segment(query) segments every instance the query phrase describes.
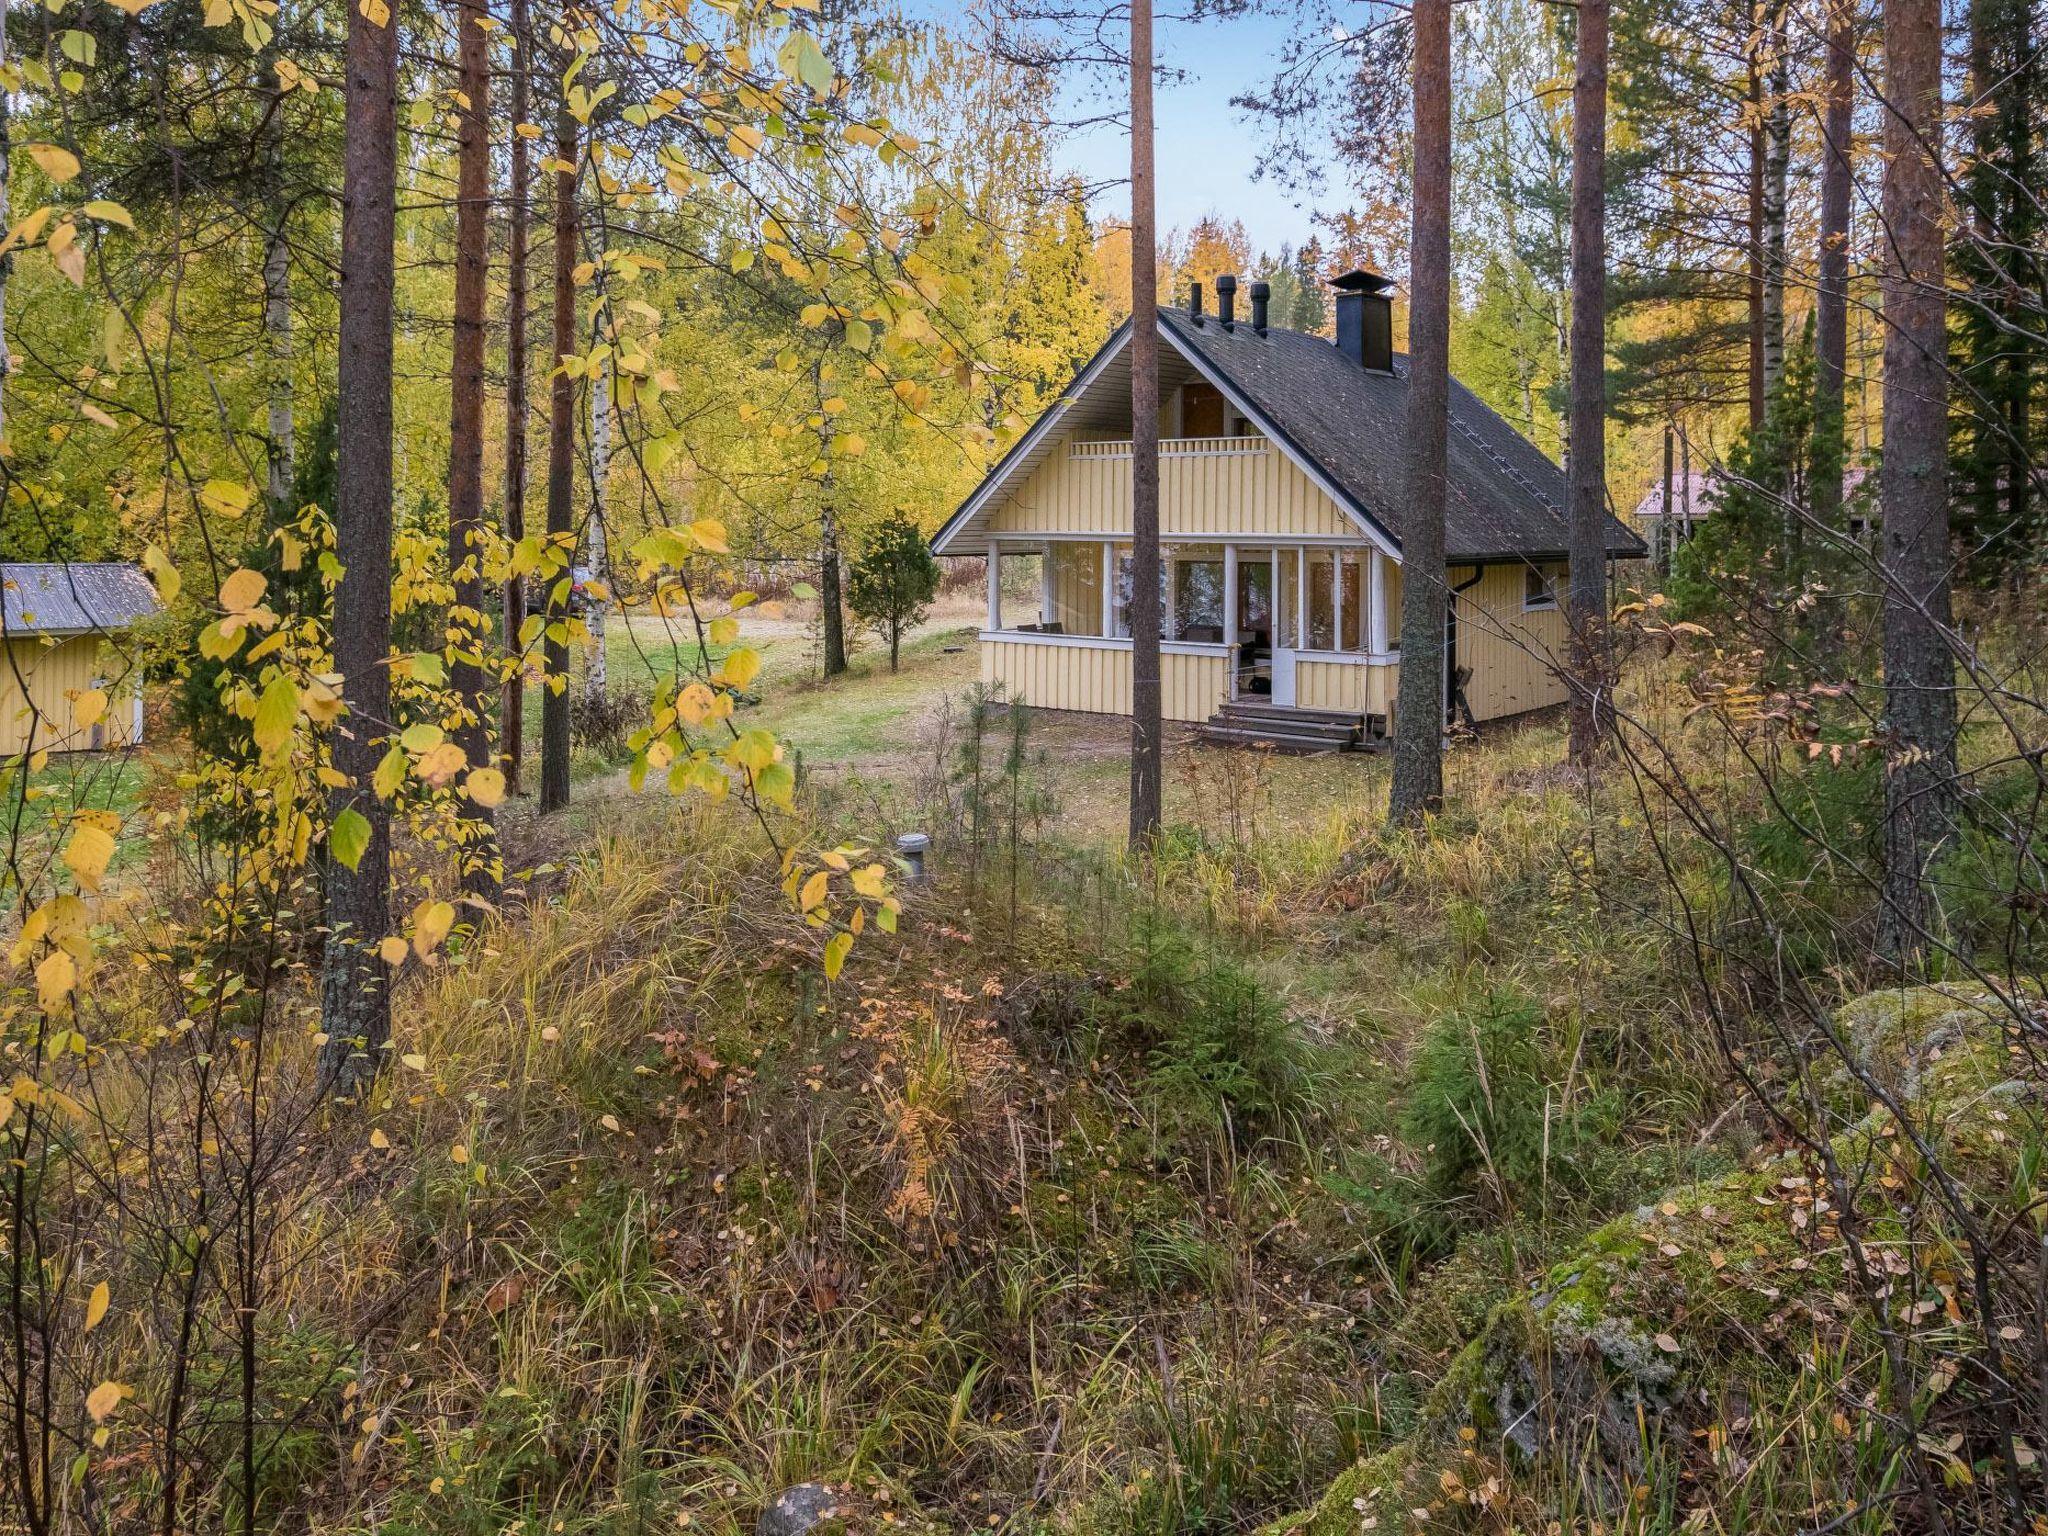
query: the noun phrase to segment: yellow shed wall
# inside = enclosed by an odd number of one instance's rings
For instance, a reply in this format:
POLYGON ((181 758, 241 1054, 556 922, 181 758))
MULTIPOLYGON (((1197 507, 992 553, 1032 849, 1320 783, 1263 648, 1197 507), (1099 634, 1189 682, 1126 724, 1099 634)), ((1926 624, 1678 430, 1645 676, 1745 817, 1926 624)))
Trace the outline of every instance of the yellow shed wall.
MULTIPOLYGON (((1483 722, 1565 702, 1567 691, 1555 668, 1565 653, 1566 624, 1560 608, 1523 612, 1525 572, 1521 565, 1488 567, 1479 585, 1459 597, 1458 663, 1473 670, 1465 695, 1476 719, 1483 722)), ((1453 583, 1470 572, 1452 572, 1453 583)))
MULTIPOLYGON (((1160 458, 1162 531, 1169 536, 1238 535, 1359 539, 1357 527, 1295 464, 1271 444, 1256 439, 1258 447, 1231 446, 1214 451, 1176 452, 1168 445, 1160 458)), ((996 534, 1098 533, 1105 536, 1130 535, 1132 460, 1128 453, 1072 454, 1072 444, 1061 446, 994 510, 989 527, 996 534)), ((1213 440, 1240 446, 1246 439, 1213 440)))
POLYGON ((79 636, 47 645, 38 640, 20 639, 8 641, 6 655, 0 662, 0 759, 32 749, 59 751, 117 748, 133 744, 133 688, 109 685, 109 708, 94 728, 79 726, 70 694, 86 692, 97 680, 105 684, 128 668, 128 663, 105 648, 99 636, 79 636))
MULTIPOLYGON (((981 643, 982 681, 991 688, 1000 687, 1010 701, 1035 707, 1098 713, 1127 714, 1131 711, 1131 655, 1128 649, 986 638, 981 643)), ((1226 683, 1225 657, 1167 652, 1162 655, 1162 708, 1165 718, 1180 721, 1204 721, 1222 704, 1226 683)))

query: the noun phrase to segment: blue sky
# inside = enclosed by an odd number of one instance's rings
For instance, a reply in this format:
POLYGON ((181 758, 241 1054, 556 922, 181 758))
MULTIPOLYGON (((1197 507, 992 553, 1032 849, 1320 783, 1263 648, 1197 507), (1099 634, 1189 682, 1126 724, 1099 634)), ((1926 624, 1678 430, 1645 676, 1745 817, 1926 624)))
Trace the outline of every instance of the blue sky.
MULTIPOLYGON (((1265 127, 1229 104, 1232 96, 1267 85, 1285 41, 1286 19, 1255 15, 1197 24, 1161 20, 1154 45, 1162 67, 1185 71, 1185 78, 1157 90, 1157 211, 1160 229, 1185 228, 1209 213, 1242 220, 1255 248, 1271 250, 1286 242, 1298 244, 1314 231, 1310 210, 1270 179, 1254 179, 1268 134, 1265 127)), ((1117 182, 1097 194, 1097 214, 1122 216, 1128 213, 1128 141, 1121 124, 1103 123, 1072 135, 1059 153, 1091 183, 1117 182)), ((1121 80, 1069 83, 1064 107, 1070 117, 1116 109, 1111 93, 1124 90, 1121 80)))

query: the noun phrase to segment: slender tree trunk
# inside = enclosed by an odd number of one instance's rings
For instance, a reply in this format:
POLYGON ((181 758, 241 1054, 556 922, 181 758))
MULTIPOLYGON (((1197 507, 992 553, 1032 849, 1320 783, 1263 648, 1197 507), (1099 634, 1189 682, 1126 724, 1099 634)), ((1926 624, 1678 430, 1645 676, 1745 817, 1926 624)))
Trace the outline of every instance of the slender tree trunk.
MULTIPOLYGON (((591 507, 585 530, 589 564, 594 590, 586 602, 585 622, 589 632, 589 649, 584 685, 585 701, 601 706, 606 699, 608 684, 606 629, 610 581, 608 551, 607 494, 611 445, 611 396, 608 364, 596 372, 591 381, 590 458, 591 507)), ((602 224, 598 233, 600 260, 603 245, 602 224)))
MULTIPOLYGON (((527 141, 517 130, 528 116, 531 42, 528 0, 510 0, 510 28, 513 44, 508 161, 507 313, 504 532, 514 543, 525 536, 525 507, 528 491, 528 363, 530 174, 527 141)), ((520 791, 524 750, 524 662, 507 679, 501 709, 501 745, 508 790, 520 791)), ((504 641, 507 655, 519 661, 525 649, 521 632, 527 615, 524 578, 516 575, 507 578, 503 598, 504 641)))
MULTIPOLYGON (((453 591, 447 638, 451 654, 450 681, 460 713, 453 736, 473 768, 489 764, 488 689, 484 667, 488 621, 484 612, 483 535, 484 384, 490 160, 489 66, 485 0, 457 0, 458 88, 465 101, 459 127, 448 487, 448 555, 453 591)), ((498 890, 501 874, 493 815, 489 808, 463 794, 457 860, 463 889, 485 897, 498 890)))
POLYGON ((346 710, 333 742, 333 765, 343 781, 330 791, 330 816, 352 808, 370 822, 368 843, 355 869, 330 858, 325 881, 328 931, 323 966, 321 1078, 338 1093, 355 1093, 377 1074, 390 1035, 389 969, 378 951, 390 928, 390 819, 388 807, 370 788, 391 716, 389 685, 393 396, 393 313, 396 180, 397 11, 379 25, 353 6, 347 14, 337 396, 337 554, 344 570, 334 596, 334 652, 346 710))
MULTIPOLYGON (((551 372, 546 527, 550 545, 574 561, 573 479, 576 393, 573 379, 560 367, 561 359, 577 351, 575 272, 578 236, 577 197, 578 157, 577 125, 564 100, 558 107, 556 121, 552 321, 554 366, 551 372)), ((573 577, 567 569, 549 584, 546 605, 547 631, 543 649, 541 811, 545 814, 565 808, 570 798, 570 731, 568 613, 566 599, 573 577)))
MULTIPOLYGON (((266 199, 262 275, 266 353, 266 498, 273 523, 290 514, 296 475, 295 448, 294 343, 290 285, 290 256, 287 227, 290 203, 285 178, 284 90, 272 90, 265 136, 266 199)), ((267 59, 274 79, 276 58, 267 59)), ((4 12, 0 12, 0 26, 4 26, 4 12)))
POLYGON ((1884 901, 1879 927, 1880 950, 1905 968, 1915 967, 1926 950, 1937 917, 1928 888, 1928 866, 1949 843, 1952 832, 1957 720, 1950 627, 1947 395, 1942 171, 1941 20, 1940 0, 1884 0, 1886 108, 1882 207, 1887 236, 1883 277, 1884 359, 1882 496, 1883 652, 1887 748, 1884 901))
POLYGON ((1442 742, 1446 713, 1445 665, 1446 615, 1445 523, 1449 385, 1451 133, 1450 92, 1450 0, 1416 0, 1413 9, 1414 162, 1410 272, 1409 379, 1406 425, 1406 506, 1402 526, 1402 659, 1397 695, 1390 820, 1414 825, 1443 803, 1442 742))
MULTIPOLYGON (((7 425, 5 398, 13 364, 7 341, 6 314, 8 291, 14 267, 14 256, 10 251, 0 255, 0 442, 6 441, 7 425)), ((0 229, 12 229, 11 180, 12 129, 9 93, 0 89, 0 229)), ((10 57, 7 41, 8 0, 0 0, 0 66, 6 66, 10 57)))
POLYGON ((819 479, 820 513, 819 579, 823 673, 827 679, 844 674, 848 669, 844 604, 843 556, 840 544, 840 529, 836 504, 836 480, 832 467, 831 450, 832 418, 822 409, 828 390, 822 358, 813 363, 814 407, 818 416, 817 457, 826 466, 819 479))
POLYGON ((1159 375, 1155 208, 1153 89, 1153 17, 1151 0, 1132 0, 1130 68, 1131 192, 1131 404, 1133 419, 1133 589, 1129 607, 1133 667, 1129 816, 1129 845, 1134 852, 1148 852, 1157 840, 1163 817, 1163 733, 1160 634, 1159 549, 1159 375))
POLYGON ((1815 521, 1830 531, 1845 532, 1847 525, 1843 517, 1848 306, 1850 269, 1849 232, 1851 214, 1856 0, 1830 0, 1824 100, 1818 287, 1816 305, 1815 448, 1810 500, 1815 521))
POLYGON ((1569 603, 1571 687, 1570 750, 1573 761, 1590 767, 1610 721, 1612 680, 1607 625, 1604 420, 1605 412, 1605 170, 1609 0, 1582 0, 1578 8, 1571 195, 1571 272, 1572 306, 1570 396, 1571 450, 1568 462, 1569 530, 1569 603))
POLYGON ((1761 428, 1766 410, 1764 228, 1766 143, 1762 114, 1762 83, 1754 38, 1750 45, 1747 92, 1751 121, 1749 135, 1747 259, 1748 274, 1748 399, 1751 431, 1761 428))
POLYGON ((1677 526, 1674 499, 1674 430, 1667 425, 1663 436, 1661 517, 1657 521, 1656 546, 1653 552, 1656 568, 1660 574, 1669 574, 1677 526))
POLYGON ((1769 51, 1768 108, 1764 124, 1765 140, 1762 249, 1763 385, 1766 403, 1775 392, 1783 372, 1786 339, 1787 207, 1792 131, 1790 57, 1786 24, 1786 0, 1772 0, 1764 30, 1769 51))

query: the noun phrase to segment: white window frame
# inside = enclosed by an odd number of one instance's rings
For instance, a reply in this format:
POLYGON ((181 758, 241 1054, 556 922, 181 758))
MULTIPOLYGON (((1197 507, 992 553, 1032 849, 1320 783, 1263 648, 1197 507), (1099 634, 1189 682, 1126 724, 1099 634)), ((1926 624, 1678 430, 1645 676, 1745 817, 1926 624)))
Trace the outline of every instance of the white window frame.
POLYGON ((1523 612, 1543 612, 1554 611, 1559 607, 1557 587, 1557 567, 1552 563, 1547 562, 1539 564, 1524 564, 1523 612), (1533 573, 1543 577, 1545 596, 1533 601, 1529 597, 1528 576, 1533 573))

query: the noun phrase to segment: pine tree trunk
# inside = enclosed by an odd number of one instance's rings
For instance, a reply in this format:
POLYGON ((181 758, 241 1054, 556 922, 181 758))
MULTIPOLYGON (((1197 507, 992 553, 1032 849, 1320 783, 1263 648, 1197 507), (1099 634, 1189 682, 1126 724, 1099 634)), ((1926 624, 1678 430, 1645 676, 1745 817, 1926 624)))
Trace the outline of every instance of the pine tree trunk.
POLYGON ((1882 206, 1886 235, 1883 281, 1884 358, 1882 495, 1883 649, 1886 745, 1884 902, 1879 924, 1879 949, 1905 969, 1915 968, 1931 942, 1937 917, 1928 888, 1928 865, 1948 846, 1953 830, 1957 720, 1950 629, 1947 396, 1942 168, 1941 15, 1938 0, 1884 0, 1886 109, 1882 206))
MULTIPOLYGON (((290 253, 286 227, 289 209, 284 162, 284 91, 272 91, 265 133, 266 198, 262 274, 266 352, 266 499, 273 524, 291 513, 295 479, 294 344, 290 286, 290 253)), ((275 59, 268 60, 274 78, 275 59)), ((4 25, 4 10, 0 10, 0 25, 4 25)))
POLYGON ((1605 159, 1608 58, 1608 0, 1581 0, 1578 11, 1571 195, 1571 268, 1572 308, 1570 395, 1571 451, 1567 466, 1569 507, 1570 752, 1574 762, 1589 767, 1610 724, 1612 676, 1607 623, 1604 423, 1605 409, 1605 159))
MULTIPOLYGON (((490 763, 487 681, 483 663, 487 644, 483 566, 484 377, 488 263, 490 78, 485 0, 457 0, 458 89, 468 103, 461 111, 457 153, 457 187, 448 488, 448 556, 453 594, 447 629, 450 684, 461 713, 452 736, 473 768, 490 763)), ((461 794, 457 857, 462 889, 485 897, 497 891, 502 875, 493 816, 489 807, 461 794)))
MULTIPOLYGON (((504 533, 513 543, 525 537, 525 505, 528 492, 528 375, 530 170, 527 141, 516 129, 528 119, 531 34, 527 0, 510 0, 510 28, 513 46, 508 159, 507 314, 504 533)), ((508 791, 520 792, 524 749, 524 664, 508 677, 501 706, 501 746, 508 791)), ((524 578, 508 576, 503 596, 503 629, 506 654, 516 660, 524 655, 521 631, 527 615, 524 578)))
POLYGON ((1786 0, 1774 0, 1766 24, 1766 46, 1769 50, 1768 101, 1765 129, 1762 250, 1763 390, 1767 405, 1782 378, 1786 337, 1787 205, 1792 129, 1789 41, 1786 30, 1786 0))
MULTIPOLYGON (((576 396, 574 381, 559 366, 559 359, 577 351, 575 280, 578 233, 577 201, 578 127, 564 100, 558 107, 556 121, 553 243, 552 348, 557 364, 551 372, 546 528, 550 546, 574 561, 573 479, 576 396)), ((565 597, 573 581, 568 570, 549 582, 546 605, 547 634, 543 647, 541 810, 544 815, 567 807, 570 796, 570 703, 567 690, 570 652, 564 629, 570 618, 565 597)))
POLYGON ((327 938, 323 960, 321 1080, 333 1092, 355 1094, 376 1075, 390 1033, 389 969, 378 950, 390 930, 390 818, 388 806, 370 789, 391 717, 389 677, 393 436, 393 315, 396 179, 397 11, 379 25, 351 6, 347 14, 337 391, 336 546, 343 570, 333 602, 334 655, 346 711, 334 738, 333 766, 345 781, 330 791, 330 817, 353 808, 371 825, 367 846, 354 870, 330 858, 325 874, 327 938))
POLYGON ((1851 213, 1856 9, 1853 0, 1830 0, 1824 102, 1818 287, 1816 303, 1815 444, 1811 496, 1813 518, 1824 529, 1847 532, 1842 512, 1846 444, 1844 436, 1849 282, 1849 230, 1851 213))
POLYGON ((1450 90, 1450 0, 1416 0, 1412 11, 1413 39, 1414 165, 1410 270, 1409 381, 1406 424, 1405 509, 1402 526, 1402 660, 1397 693, 1390 820, 1414 825, 1443 803, 1442 742, 1446 713, 1446 605, 1445 532, 1449 373, 1451 137, 1450 90))
POLYGON ((1133 589, 1129 607, 1133 674, 1128 846, 1135 852, 1148 852, 1157 840, 1163 817, 1163 733, 1160 634, 1159 551, 1159 388, 1153 110, 1153 20, 1151 0, 1132 0, 1130 74, 1131 142, 1131 405, 1133 417, 1133 589))

